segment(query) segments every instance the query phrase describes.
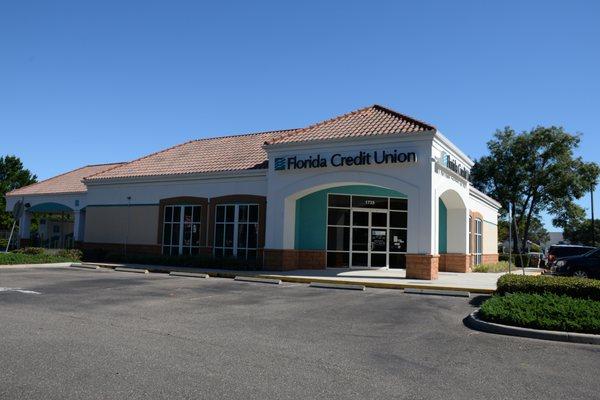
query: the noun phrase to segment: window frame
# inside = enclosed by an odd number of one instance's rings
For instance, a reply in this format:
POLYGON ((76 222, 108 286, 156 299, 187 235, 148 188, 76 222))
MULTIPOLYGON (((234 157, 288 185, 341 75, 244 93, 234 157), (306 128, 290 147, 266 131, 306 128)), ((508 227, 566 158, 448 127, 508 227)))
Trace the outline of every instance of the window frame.
MULTIPOLYGON (((367 228, 370 233, 372 229, 386 230, 386 264, 389 268, 391 255, 404 255, 408 253, 408 199, 400 197, 376 195, 358 195, 342 193, 333 191, 327 194, 325 244, 326 258, 335 255, 348 258, 348 265, 342 268, 353 268, 353 253, 359 254, 361 251, 353 249, 353 228, 367 228), (349 237, 348 250, 333 249, 329 249, 330 244, 330 240, 329 236, 330 228, 337 229, 341 228, 349 230, 348 239, 349 237), (368 197, 383 198, 387 200, 387 209, 372 208, 368 206, 366 207, 355 207, 353 201, 355 197, 368 197), (390 251, 391 232, 395 230, 405 232, 406 239, 405 244, 406 249, 403 251, 390 251), (344 210, 349 212, 349 220, 347 225, 329 224, 329 210, 344 210), (387 216, 387 226, 384 228, 372 226, 370 218, 372 211, 378 212, 386 210, 387 216), (369 226, 357 226, 354 221, 354 211, 364 211, 369 213, 369 226), (341 206, 336 204, 330 206, 330 198, 336 196, 344 196, 349 198, 348 205, 341 206), (405 227, 391 227, 392 215, 400 215, 401 213, 404 217, 405 221, 405 227), (392 209, 392 200, 401 200, 405 205, 403 209, 392 209)), ((373 252, 369 250, 365 253, 371 254, 380 252, 373 252)), ((328 261, 327 268, 331 268, 328 261)))
POLYGON ((224 203, 215 204, 213 222, 214 222, 213 235, 213 255, 217 257, 225 257, 230 255, 225 253, 227 249, 231 251, 231 256, 235 258, 241 258, 245 260, 256 259, 258 255, 260 235, 261 204, 253 202, 243 202, 235 203, 228 202, 224 203), (226 225, 233 225, 233 238, 231 246, 225 246, 227 232, 226 225), (246 230, 245 241, 245 246, 241 247, 239 243, 240 227, 244 226, 246 230), (255 237, 255 246, 250 248, 249 244, 251 227, 253 224, 256 232, 255 237), (220 224, 223 226, 222 235, 222 242, 220 246, 217 245, 217 233, 220 224), (246 221, 240 221, 240 207, 248 207, 246 213, 246 221), (256 216, 255 221, 250 221, 250 207, 256 207, 256 216), (234 213, 233 220, 227 221, 228 213, 228 207, 233 207, 234 213), (217 221, 220 207, 224 209, 224 214, 223 221, 217 221), (251 252, 255 253, 253 257, 248 257, 251 252), (243 252, 243 256, 241 257, 241 252, 243 252))
POLYGON ((203 205, 199 204, 165 204, 163 208, 161 228, 162 226, 161 245, 161 254, 170 256, 179 255, 199 255, 202 247, 202 232, 203 226, 202 219, 203 205), (190 235, 190 244, 185 246, 184 242, 185 238, 186 225, 189 225, 191 230, 190 235), (191 222, 185 223, 185 215, 186 207, 191 207, 191 214, 190 216, 191 222), (172 229, 169 237, 169 243, 165 243, 165 229, 168 226, 172 229), (197 245, 193 245, 193 231, 195 224, 197 227, 197 245), (177 244, 174 244, 174 239, 173 225, 178 225, 177 240, 177 244), (175 209, 179 209, 179 215, 178 222, 174 220, 175 209), (171 209, 171 216, 170 221, 165 220, 168 214, 166 209, 171 209), (169 247, 169 253, 165 254, 165 247, 169 247), (197 221, 193 220, 196 213, 197 209, 197 221), (173 253, 173 249, 177 249, 176 254, 173 253))
POLYGON ((474 218, 474 230, 473 234, 474 246, 473 252, 474 258, 474 265, 479 265, 482 263, 483 247, 483 218, 474 218))

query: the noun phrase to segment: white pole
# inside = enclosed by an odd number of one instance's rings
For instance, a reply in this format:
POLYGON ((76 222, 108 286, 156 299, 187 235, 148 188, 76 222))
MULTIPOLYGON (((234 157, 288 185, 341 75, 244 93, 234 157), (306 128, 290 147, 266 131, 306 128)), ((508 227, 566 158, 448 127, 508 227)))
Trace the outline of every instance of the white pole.
POLYGON ((10 234, 8 240, 7 245, 5 251, 5 253, 8 253, 9 247, 12 240, 13 233, 16 225, 16 218, 13 222, 13 223, 10 234))
POLYGON ((512 216, 511 205, 509 202, 509 274, 511 273, 512 261, 512 216))

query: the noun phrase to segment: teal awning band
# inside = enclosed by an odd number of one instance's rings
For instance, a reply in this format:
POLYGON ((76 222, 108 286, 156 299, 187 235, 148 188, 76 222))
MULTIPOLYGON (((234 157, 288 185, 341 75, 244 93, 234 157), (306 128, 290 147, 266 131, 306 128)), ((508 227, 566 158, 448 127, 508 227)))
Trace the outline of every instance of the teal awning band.
POLYGON ((74 211, 69 207, 62 204, 51 202, 41 203, 26 209, 27 212, 39 212, 50 213, 69 212, 74 211))

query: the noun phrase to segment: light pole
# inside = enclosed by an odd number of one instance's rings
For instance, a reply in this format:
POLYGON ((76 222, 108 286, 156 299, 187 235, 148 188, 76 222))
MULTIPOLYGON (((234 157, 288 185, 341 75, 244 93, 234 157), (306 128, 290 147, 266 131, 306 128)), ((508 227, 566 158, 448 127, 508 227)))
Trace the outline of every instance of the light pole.
POLYGON ((513 247, 512 240, 512 208, 510 202, 508 211, 509 215, 509 265, 508 270, 509 268, 509 274, 511 273, 512 259, 512 245, 513 247))
POLYGON ((129 233, 130 225, 130 212, 131 200, 131 196, 127 196, 127 214, 125 238, 124 253, 126 257, 127 255, 127 246, 129 233))
POLYGON ((594 207, 594 202, 593 197, 594 191, 595 189, 594 184, 592 184, 590 193, 591 197, 591 219, 592 239, 592 246, 595 247, 595 226, 594 207))

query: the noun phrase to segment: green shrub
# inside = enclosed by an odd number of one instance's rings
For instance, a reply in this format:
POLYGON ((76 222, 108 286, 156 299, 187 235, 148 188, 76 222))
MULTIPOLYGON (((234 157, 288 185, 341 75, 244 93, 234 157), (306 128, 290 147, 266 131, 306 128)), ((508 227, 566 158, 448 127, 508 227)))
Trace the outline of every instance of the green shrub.
POLYGON ((595 300, 600 302, 600 281, 588 279, 568 277, 542 276, 534 276, 510 274, 502 275, 498 280, 496 293, 500 294, 513 293, 520 293, 539 294, 550 293, 560 295, 566 295, 574 298, 595 300))
POLYGON ((215 257, 209 254, 173 256, 131 253, 127 254, 107 252, 101 249, 95 249, 90 251, 85 250, 83 259, 87 261, 94 261, 118 263, 126 263, 169 266, 178 266, 200 268, 213 268, 224 269, 247 270, 253 270, 259 268, 256 260, 248 260, 238 259, 231 257, 215 257))
POLYGON ((503 272, 508 271, 509 263, 506 261, 500 261, 497 263, 491 263, 475 265, 472 267, 472 271, 475 272, 503 272))
POLYGON ((24 254, 35 255, 45 254, 47 252, 46 249, 38 247, 25 247, 15 250, 14 249, 14 253, 24 254))
POLYGON ((82 251, 78 249, 60 249, 56 254, 57 256, 67 258, 72 260, 76 260, 78 261, 82 259, 82 251))
POLYGON ((508 262, 510 258, 512 261, 512 266, 517 268, 521 268, 524 266, 533 268, 538 266, 538 261, 539 255, 523 254, 522 255, 516 254, 512 254, 512 258, 507 253, 503 253, 499 255, 499 261, 504 261, 508 262))
POLYGON ((17 252, 10 252, 8 253, 0 253, 0 265, 29 264, 52 263, 67 262, 71 262, 78 261, 75 259, 46 253, 42 254, 28 254, 17 252))
POLYGON ((537 329, 600 334, 600 301, 584 299, 577 299, 564 295, 558 295, 550 293, 538 294, 516 293, 503 296, 495 295, 482 304, 479 315, 484 320, 491 322, 537 329))

